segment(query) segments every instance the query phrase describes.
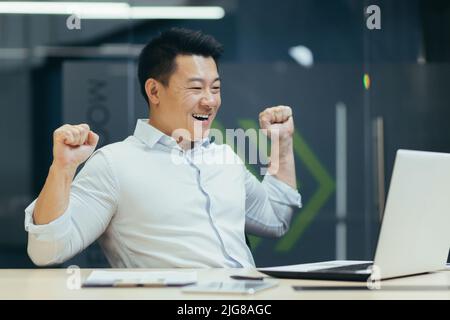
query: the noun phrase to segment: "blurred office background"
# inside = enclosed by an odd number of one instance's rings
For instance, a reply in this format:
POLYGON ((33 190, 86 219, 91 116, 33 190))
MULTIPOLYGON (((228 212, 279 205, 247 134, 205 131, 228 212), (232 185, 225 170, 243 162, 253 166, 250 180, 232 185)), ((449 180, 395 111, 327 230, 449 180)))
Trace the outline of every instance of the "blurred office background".
MULTIPOLYGON (((38 194, 45 180, 52 155, 52 131, 64 123, 88 122, 101 136, 100 145, 121 140, 133 133, 136 119, 147 117, 147 107, 139 93, 136 76, 136 58, 143 45, 161 30, 176 26, 202 30, 213 35, 226 46, 220 67, 223 103, 215 128, 257 128, 257 114, 267 106, 282 104, 293 106, 295 120, 295 151, 299 189, 303 197, 303 208, 294 216, 289 233, 282 239, 264 239, 249 237, 257 266, 276 265, 338 259, 372 259, 396 153, 398 148, 450 152, 449 102, 450 54, 450 2, 443 0, 240 0, 206 1, 184 0, 150 1, 121 1, 131 7, 184 6, 214 6, 205 16, 188 15, 189 10, 164 12, 173 16, 155 17, 143 10, 140 18, 109 19, 102 17, 81 20, 78 30, 77 20, 67 22, 69 15, 33 14, 34 5, 28 5, 27 13, 13 14, 5 1, 0 2, 0 85, 0 268, 28 268, 33 266, 26 253, 27 235, 23 227, 24 209, 38 194), (377 4, 381 11, 381 29, 368 29, 365 8, 377 4)), ((76 264, 83 267, 102 267, 108 265, 96 243, 64 265, 76 264)), ((107 10, 97 10, 98 15, 107 14, 107 10)), ((258 167, 248 166, 258 175, 258 167)))

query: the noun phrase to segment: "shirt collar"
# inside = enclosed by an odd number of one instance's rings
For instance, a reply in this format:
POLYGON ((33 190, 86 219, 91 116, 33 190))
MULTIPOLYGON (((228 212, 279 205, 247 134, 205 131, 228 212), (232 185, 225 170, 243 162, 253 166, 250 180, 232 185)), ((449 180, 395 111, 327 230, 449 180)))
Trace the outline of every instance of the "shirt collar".
MULTIPOLYGON (((134 133, 134 136, 143 142, 151 148, 156 144, 159 143, 170 147, 177 146, 175 139, 165 134, 150 124, 148 123, 148 119, 138 119, 134 133)), ((201 145, 206 147, 210 145, 211 141, 210 137, 206 137, 200 141, 194 143, 194 148, 201 145)))

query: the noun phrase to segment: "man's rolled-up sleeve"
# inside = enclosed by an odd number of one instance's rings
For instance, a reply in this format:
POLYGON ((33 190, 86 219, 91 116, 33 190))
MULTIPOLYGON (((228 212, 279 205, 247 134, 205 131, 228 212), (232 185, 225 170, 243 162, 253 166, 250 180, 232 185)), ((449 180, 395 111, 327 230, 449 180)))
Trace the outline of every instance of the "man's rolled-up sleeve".
POLYGON ((100 149, 91 156, 72 183, 68 207, 64 213, 56 219, 47 224, 41 225, 35 225, 33 215, 36 199, 25 209, 25 229, 28 233, 28 255, 36 265, 43 266, 61 263, 69 259, 83 250, 98 238, 106 229, 112 217, 116 210, 117 202, 118 188, 110 165, 104 152, 100 149))
POLYGON ((246 194, 246 222, 245 229, 247 233, 265 237, 279 237, 285 234, 289 229, 291 218, 297 208, 302 208, 301 197, 298 191, 271 175, 266 175, 261 183, 246 169, 246 180, 245 184, 246 194))

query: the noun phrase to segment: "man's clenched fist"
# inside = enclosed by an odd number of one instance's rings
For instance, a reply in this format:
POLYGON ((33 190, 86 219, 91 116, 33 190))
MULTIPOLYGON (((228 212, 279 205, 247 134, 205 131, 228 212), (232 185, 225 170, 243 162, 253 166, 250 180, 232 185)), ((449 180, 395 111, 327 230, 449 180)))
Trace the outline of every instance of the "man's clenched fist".
POLYGON ((276 106, 267 108, 259 114, 259 121, 261 129, 267 129, 268 136, 272 139, 272 132, 276 130, 280 138, 285 138, 292 137, 294 130, 294 125, 292 115, 292 109, 288 106, 276 106))
POLYGON ((87 124, 71 125, 66 124, 55 130, 53 136, 53 162, 59 166, 75 168, 88 159, 95 149, 97 145, 99 138, 97 134, 90 130, 89 126, 87 124))

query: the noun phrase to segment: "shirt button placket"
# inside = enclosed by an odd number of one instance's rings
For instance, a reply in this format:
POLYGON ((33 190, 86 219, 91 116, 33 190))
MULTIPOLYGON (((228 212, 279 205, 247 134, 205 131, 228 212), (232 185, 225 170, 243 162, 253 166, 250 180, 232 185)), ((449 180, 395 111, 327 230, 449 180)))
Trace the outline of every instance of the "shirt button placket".
POLYGON ((227 258, 235 263, 239 266, 242 266, 239 262, 228 253, 224 243, 217 227, 214 222, 214 220, 212 214, 212 203, 211 198, 209 194, 204 187, 201 182, 201 171, 199 167, 193 162, 189 155, 187 155, 186 158, 190 165, 194 167, 196 169, 197 173, 197 177, 200 190, 204 193, 207 198, 208 204, 208 214, 210 221, 211 224, 221 244, 221 248, 224 254, 227 258))

